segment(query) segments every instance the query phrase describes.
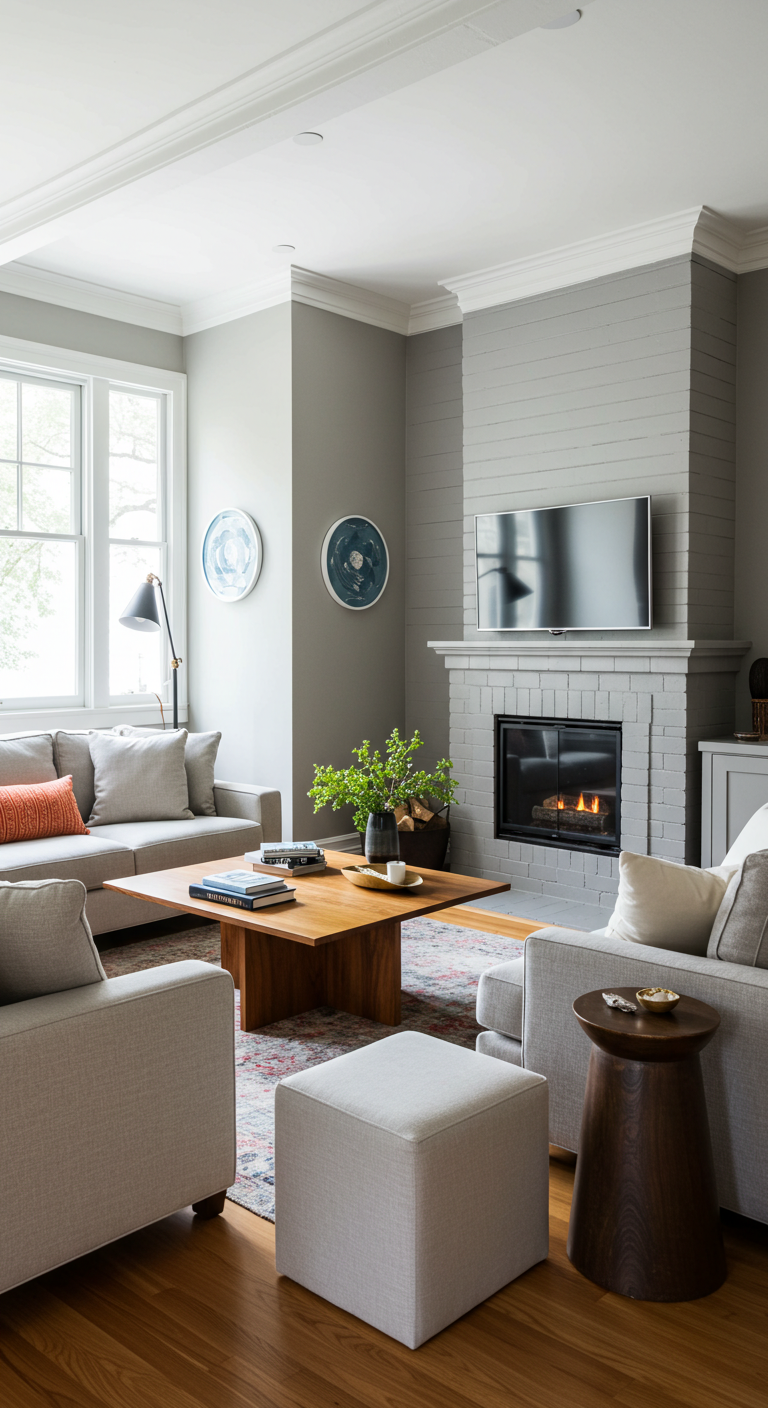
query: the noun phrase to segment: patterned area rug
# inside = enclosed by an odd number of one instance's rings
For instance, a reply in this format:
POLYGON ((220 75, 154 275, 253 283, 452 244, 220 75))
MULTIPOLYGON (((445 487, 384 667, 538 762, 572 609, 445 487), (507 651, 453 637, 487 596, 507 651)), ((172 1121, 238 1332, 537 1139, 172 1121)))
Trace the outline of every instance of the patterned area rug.
MULTIPOLYGON (((318 1064, 402 1030, 417 1030, 473 1049, 478 1028, 474 1015, 477 984, 480 974, 489 967, 523 954, 522 942, 425 918, 402 924, 402 1022, 396 1029, 329 1008, 319 1008, 248 1034, 239 1030, 239 1000, 236 1013, 238 1176, 227 1197, 263 1217, 274 1222, 274 1163, 273 1159, 274 1087, 282 1077, 318 1064)), ((196 927, 171 937, 146 940, 105 951, 101 958, 108 978, 190 958, 220 964, 219 925, 196 927)))

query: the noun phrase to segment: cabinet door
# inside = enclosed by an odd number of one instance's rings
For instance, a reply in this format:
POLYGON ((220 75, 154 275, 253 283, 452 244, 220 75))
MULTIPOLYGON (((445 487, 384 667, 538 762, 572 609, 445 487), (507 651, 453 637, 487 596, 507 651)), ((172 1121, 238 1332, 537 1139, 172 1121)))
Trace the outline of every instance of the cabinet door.
POLYGON ((711 826, 712 848, 710 865, 719 865, 742 829, 758 808, 768 803, 768 758, 741 757, 731 754, 714 755, 712 761, 712 807, 711 826))

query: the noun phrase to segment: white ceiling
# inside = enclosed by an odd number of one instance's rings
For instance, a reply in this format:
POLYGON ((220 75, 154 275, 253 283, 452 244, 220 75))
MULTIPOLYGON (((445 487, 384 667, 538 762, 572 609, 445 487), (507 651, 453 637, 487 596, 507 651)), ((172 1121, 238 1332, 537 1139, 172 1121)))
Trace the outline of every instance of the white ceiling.
POLYGON ((768 4, 757 0, 593 0, 576 26, 550 32, 538 23, 570 8, 567 0, 385 0, 362 7, 353 0, 215 0, 134 0, 131 8, 106 0, 0 0, 4 140, 0 147, 0 237, 13 272, 35 269, 183 306, 270 278, 286 265, 272 245, 294 244, 293 263, 410 304, 437 297, 442 279, 529 256, 706 204, 746 231, 768 225, 768 4), (323 132, 322 146, 298 146, 290 137, 308 126, 323 132))

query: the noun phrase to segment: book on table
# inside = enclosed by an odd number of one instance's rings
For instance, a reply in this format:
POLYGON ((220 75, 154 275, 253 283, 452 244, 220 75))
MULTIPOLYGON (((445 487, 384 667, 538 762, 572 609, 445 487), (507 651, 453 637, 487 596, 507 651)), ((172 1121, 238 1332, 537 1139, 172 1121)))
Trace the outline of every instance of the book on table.
POLYGON ((246 853, 244 859, 255 865, 265 866, 280 874, 298 875, 302 874, 317 873, 325 870, 325 856, 322 850, 318 849, 314 855, 305 854, 275 857, 270 855, 264 856, 261 850, 246 853))
POLYGON ((214 889, 202 884, 189 884, 189 894, 191 898, 203 899, 216 903, 248 911, 252 911, 273 905, 295 900, 295 886, 290 886, 281 881, 264 894, 246 895, 220 889, 214 889))
POLYGON ((316 859, 323 854, 322 849, 312 842, 263 842, 261 848, 261 861, 266 862, 272 860, 297 858, 304 857, 316 859))
POLYGON ((209 888, 228 891, 240 894, 247 894, 265 893, 272 887, 280 883, 279 878, 268 875, 260 875, 249 870, 239 869, 202 876, 200 883, 209 888))

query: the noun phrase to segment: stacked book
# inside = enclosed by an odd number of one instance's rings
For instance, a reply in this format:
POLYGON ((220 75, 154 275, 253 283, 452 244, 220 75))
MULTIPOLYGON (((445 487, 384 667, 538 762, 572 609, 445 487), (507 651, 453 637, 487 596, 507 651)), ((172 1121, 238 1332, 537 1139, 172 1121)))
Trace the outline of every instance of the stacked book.
POLYGON ((252 911, 295 899, 295 886, 287 885, 279 875, 261 875, 249 870, 234 870, 205 876, 200 882, 189 885, 190 897, 221 903, 245 910, 252 911))
POLYGON ((255 865, 266 866, 280 874, 295 876, 300 874, 317 873, 325 869, 325 852, 313 842, 265 842, 258 851, 246 853, 245 859, 255 865))

